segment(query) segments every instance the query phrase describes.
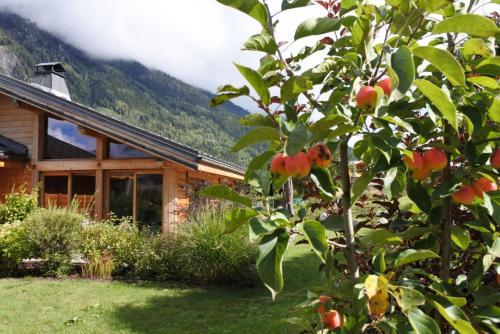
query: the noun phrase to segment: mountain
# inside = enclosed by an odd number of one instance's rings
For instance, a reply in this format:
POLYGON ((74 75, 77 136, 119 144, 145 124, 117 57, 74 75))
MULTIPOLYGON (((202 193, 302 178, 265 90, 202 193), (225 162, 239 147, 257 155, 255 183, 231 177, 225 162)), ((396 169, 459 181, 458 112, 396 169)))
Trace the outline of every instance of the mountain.
POLYGON ((39 29, 34 23, 14 14, 0 12, 0 72, 28 82, 33 76, 34 65, 41 62, 54 61, 62 61, 67 72, 66 79, 72 100, 129 123, 208 153, 216 157, 243 165, 256 153, 252 149, 236 154, 231 153, 230 147, 246 131, 238 125, 238 119, 248 114, 246 110, 230 103, 218 108, 209 108, 208 103, 212 94, 176 79, 163 72, 150 69, 135 61, 117 60, 112 61, 93 58, 51 34, 39 29))

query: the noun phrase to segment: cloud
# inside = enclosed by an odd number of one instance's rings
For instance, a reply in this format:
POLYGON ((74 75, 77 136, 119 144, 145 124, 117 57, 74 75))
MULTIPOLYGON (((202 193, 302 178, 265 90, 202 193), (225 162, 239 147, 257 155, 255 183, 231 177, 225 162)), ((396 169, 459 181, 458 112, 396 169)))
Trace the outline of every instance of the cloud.
MULTIPOLYGON (((165 72, 193 85, 212 91, 218 86, 224 83, 244 84, 243 80, 232 64, 232 61, 256 67, 261 53, 240 52, 241 46, 248 37, 259 32, 260 28, 257 22, 245 15, 222 5, 214 0, 169 0, 165 1, 149 0, 140 1, 132 0, 0 0, 0 9, 11 11, 35 22, 39 27, 60 37, 65 41, 95 57, 110 59, 131 59, 139 61, 145 65, 165 72)), ((305 19, 323 14, 318 6, 311 6, 298 16, 295 9, 280 15, 280 24, 277 30, 278 40, 292 40, 295 26, 305 19)), ((278 11, 281 1, 271 1, 273 13, 278 11)), ((295 43, 289 50, 297 51, 303 44, 295 43)), ((240 99, 238 103, 248 106, 252 104, 240 99)))

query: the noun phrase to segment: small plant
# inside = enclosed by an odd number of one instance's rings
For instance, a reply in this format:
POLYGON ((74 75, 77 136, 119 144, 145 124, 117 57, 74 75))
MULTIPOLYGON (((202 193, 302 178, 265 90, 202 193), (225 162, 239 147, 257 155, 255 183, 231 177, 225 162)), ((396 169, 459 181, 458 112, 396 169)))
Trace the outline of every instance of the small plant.
POLYGON ((16 223, 0 225, 0 276, 6 276, 15 274, 22 260, 32 257, 34 249, 33 245, 28 239, 25 226, 19 222, 16 223))
POLYGON ((112 256, 108 253, 102 253, 104 254, 99 254, 88 259, 88 262, 83 265, 82 270, 82 277, 90 279, 111 279, 112 275, 113 265, 112 256))
POLYGON ((78 211, 78 207, 74 202, 67 208, 49 207, 38 210, 32 214, 25 220, 23 224, 26 230, 28 239, 34 246, 34 255, 39 257, 46 261, 46 266, 45 270, 48 275, 55 275, 65 274, 69 272, 72 256, 77 252, 79 248, 82 229, 82 224, 87 218, 78 211))
POLYGON ((32 192, 27 192, 25 186, 21 186, 17 191, 13 191, 5 196, 5 200, 4 203, 0 204, 0 224, 13 223, 19 221, 23 221, 30 214, 35 211, 38 207, 38 188, 33 188, 32 192))

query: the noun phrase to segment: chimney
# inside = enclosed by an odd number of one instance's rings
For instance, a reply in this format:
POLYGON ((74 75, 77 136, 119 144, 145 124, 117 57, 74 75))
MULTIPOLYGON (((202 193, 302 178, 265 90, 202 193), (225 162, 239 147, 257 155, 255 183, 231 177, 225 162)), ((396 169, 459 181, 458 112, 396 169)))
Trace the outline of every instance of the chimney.
POLYGON ((69 92, 65 79, 65 70, 60 62, 52 62, 48 63, 40 63, 35 66, 35 75, 32 80, 31 85, 38 88, 62 98, 72 101, 71 100, 69 92))

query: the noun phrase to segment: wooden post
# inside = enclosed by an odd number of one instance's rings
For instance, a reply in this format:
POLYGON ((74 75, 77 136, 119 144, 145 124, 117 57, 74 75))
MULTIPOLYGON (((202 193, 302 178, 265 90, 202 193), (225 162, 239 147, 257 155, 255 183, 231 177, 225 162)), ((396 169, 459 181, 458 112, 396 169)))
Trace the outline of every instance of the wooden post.
POLYGON ((104 211, 103 209, 104 205, 104 172, 102 169, 98 169, 97 171, 96 169, 95 186, 96 191, 95 196, 95 215, 97 219, 104 219, 104 211))
POLYGON ((176 171, 165 167, 163 171, 163 197, 162 201, 163 207, 163 214, 162 233, 165 234, 173 233, 175 230, 175 201, 176 179, 176 171))

